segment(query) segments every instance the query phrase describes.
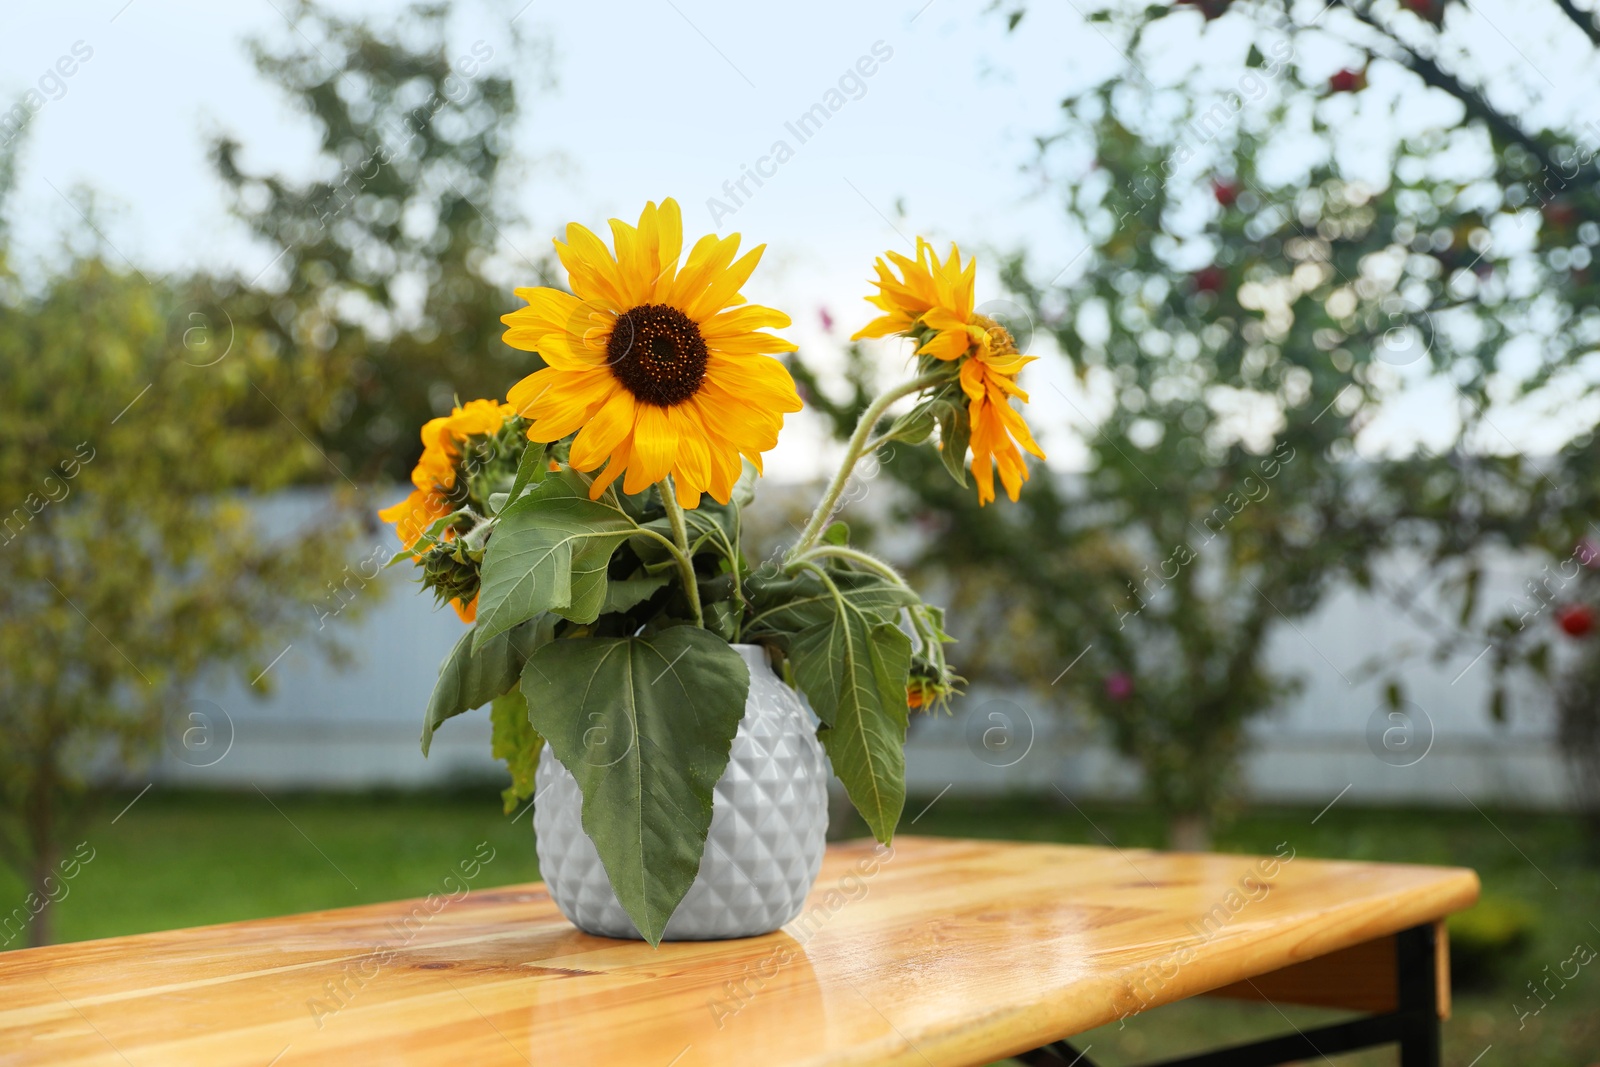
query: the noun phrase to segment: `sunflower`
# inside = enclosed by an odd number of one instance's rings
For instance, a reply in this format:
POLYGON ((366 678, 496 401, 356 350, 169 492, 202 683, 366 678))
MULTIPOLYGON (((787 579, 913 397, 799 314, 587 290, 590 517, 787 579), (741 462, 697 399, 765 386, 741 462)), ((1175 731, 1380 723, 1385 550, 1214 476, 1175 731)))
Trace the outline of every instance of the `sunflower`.
POLYGON ((573 222, 555 248, 569 276, 572 294, 545 287, 515 290, 529 305, 503 317, 506 344, 541 355, 547 366, 518 382, 507 394, 513 408, 531 421, 527 436, 533 441, 554 442, 576 432, 567 462, 578 471, 606 468, 591 484, 590 497, 597 498, 622 475, 624 492, 637 494, 670 474, 681 506, 695 508, 704 492, 727 504, 741 471, 741 455, 761 470, 761 454, 774 446, 785 414, 802 408, 789 372, 769 354, 793 351, 796 345, 761 330, 789 326, 789 316, 769 308, 746 304, 739 292, 760 260, 764 245, 737 259, 740 235, 700 237, 681 266, 682 228, 679 206, 671 198, 647 204, 636 227, 611 219, 615 254, 590 230, 573 222))
POLYGON ((1008 330, 974 310, 975 258, 962 265, 959 249, 954 243, 946 260, 941 262, 926 239, 918 237, 916 260, 892 251, 875 261, 877 294, 866 299, 884 313, 853 335, 852 340, 902 335, 921 340, 916 354, 946 362, 961 360, 960 385, 968 400, 973 469, 980 505, 995 499, 993 479, 996 466, 1009 499, 1015 501, 1028 473, 1022 450, 1046 459, 1019 413, 1009 403, 1012 396, 1026 404, 1029 398, 1016 384, 1019 372, 1036 357, 1020 355, 1008 330))
MULTIPOLYGON (((397 535, 405 548, 412 549, 434 522, 456 510, 458 505, 457 472, 463 442, 472 437, 495 435, 516 411, 511 405, 481 398, 454 408, 450 415, 428 420, 420 434, 424 449, 412 473, 413 490, 405 499, 378 512, 379 518, 396 526, 397 535)), ((475 617, 476 596, 464 605, 459 597, 450 602, 464 622, 472 622, 475 617)))

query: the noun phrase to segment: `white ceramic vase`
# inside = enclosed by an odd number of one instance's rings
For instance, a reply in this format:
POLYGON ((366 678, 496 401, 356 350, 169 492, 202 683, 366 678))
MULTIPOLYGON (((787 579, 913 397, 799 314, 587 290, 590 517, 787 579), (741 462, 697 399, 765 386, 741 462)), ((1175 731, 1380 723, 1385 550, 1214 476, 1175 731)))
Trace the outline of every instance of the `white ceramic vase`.
MULTIPOLYGON (((750 670, 750 689, 726 770, 714 788, 712 822, 698 875, 665 927, 664 940, 700 940, 748 937, 770 932, 796 918, 820 870, 828 815, 828 762, 815 734, 815 718, 796 693, 774 674, 760 645, 734 645, 750 670)), ((585 932, 602 936, 637 939, 641 936, 615 896, 594 845, 581 827, 581 794, 575 779, 545 746, 537 770, 533 820, 540 871, 554 902, 567 919, 585 932)))

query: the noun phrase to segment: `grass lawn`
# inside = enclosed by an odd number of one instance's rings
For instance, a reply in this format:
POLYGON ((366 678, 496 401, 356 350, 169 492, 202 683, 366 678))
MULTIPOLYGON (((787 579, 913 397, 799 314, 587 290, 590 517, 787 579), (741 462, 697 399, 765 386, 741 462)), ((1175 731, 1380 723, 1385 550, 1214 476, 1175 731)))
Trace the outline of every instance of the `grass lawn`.
MULTIPOLYGON (((95 850, 53 912, 58 939, 74 940, 351 905, 427 894, 486 840, 496 853, 473 884, 480 887, 535 880, 537 871, 529 819, 503 816, 495 790, 458 794, 279 795, 149 792, 118 817, 132 795, 110 799, 72 844, 84 839, 95 850)), ((1516 1005, 1535 1006, 1524 983, 1541 981, 1582 942, 1600 949, 1600 867, 1583 863, 1581 829, 1572 818, 1504 812, 1377 810, 1338 805, 1320 817, 1310 808, 1257 808, 1218 833, 1218 850, 1268 853, 1285 840, 1301 855, 1462 865, 1478 870, 1486 897, 1523 902, 1533 919, 1528 944, 1500 960, 1490 985, 1457 993, 1455 1018, 1446 1027, 1446 1064, 1477 1067, 1600 1064, 1600 966, 1588 966, 1520 1028, 1516 1005)), ((917 833, 1136 846, 1159 845, 1161 825, 1140 808, 1085 804, 1081 811, 1037 797, 978 801, 944 796, 918 818, 917 833)), ((1102 1066, 1141 1062, 1284 1030, 1285 1021, 1272 1006, 1194 1000, 1154 1011, 1080 1037, 1102 1066)), ((0 872, 0 917, 23 900, 21 884, 0 872)), ((1283 1009, 1295 1026, 1317 1025, 1336 1016, 1316 1009, 1283 1009)), ((1393 1064, 1388 1051, 1337 1059, 1340 1064, 1393 1064)), ((920 812, 931 798, 912 799, 906 811, 920 812)))

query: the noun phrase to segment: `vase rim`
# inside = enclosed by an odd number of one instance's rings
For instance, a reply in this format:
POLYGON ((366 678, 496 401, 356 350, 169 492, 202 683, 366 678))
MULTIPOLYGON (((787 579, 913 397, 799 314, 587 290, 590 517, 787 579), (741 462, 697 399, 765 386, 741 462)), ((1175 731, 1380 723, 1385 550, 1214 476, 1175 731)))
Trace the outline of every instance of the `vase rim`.
POLYGON ((730 646, 751 669, 760 669, 770 672, 772 668, 766 650, 765 646, 758 644, 729 642, 730 646))

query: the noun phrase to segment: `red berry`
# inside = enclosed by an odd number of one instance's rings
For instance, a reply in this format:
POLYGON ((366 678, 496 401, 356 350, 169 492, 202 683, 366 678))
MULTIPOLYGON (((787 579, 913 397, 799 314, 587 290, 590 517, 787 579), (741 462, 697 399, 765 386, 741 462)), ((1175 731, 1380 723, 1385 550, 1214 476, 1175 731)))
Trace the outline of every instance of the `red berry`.
POLYGON ((1361 71, 1343 69, 1334 74, 1330 79, 1329 84, 1330 91, 1337 93, 1353 92, 1365 87, 1366 82, 1365 73, 1361 71))
POLYGON ((1586 604, 1573 604, 1559 609, 1555 615, 1556 622, 1566 634, 1575 638, 1584 637, 1593 630, 1595 623, 1595 611, 1586 604))
POLYGON ((1128 699, 1134 694, 1134 680, 1127 674, 1122 672, 1116 672, 1104 678, 1104 688, 1107 696, 1114 701, 1120 702, 1128 699))
POLYGON ((1439 0, 1403 0, 1404 6, 1420 17, 1437 25, 1442 23, 1444 4, 1439 0))
POLYGON ((1565 230, 1574 225, 1578 217, 1578 213, 1571 203, 1565 200, 1553 200, 1544 205, 1542 213, 1546 221, 1554 228, 1565 230))
POLYGON ((1219 180, 1212 180, 1213 192, 1218 203, 1224 207, 1231 207, 1236 201, 1239 194, 1238 186, 1230 182, 1219 180))
POLYGON ((1195 272, 1193 276, 1193 283, 1196 291, 1201 292, 1216 293, 1222 289, 1225 279, 1225 275, 1221 269, 1213 265, 1195 272))

